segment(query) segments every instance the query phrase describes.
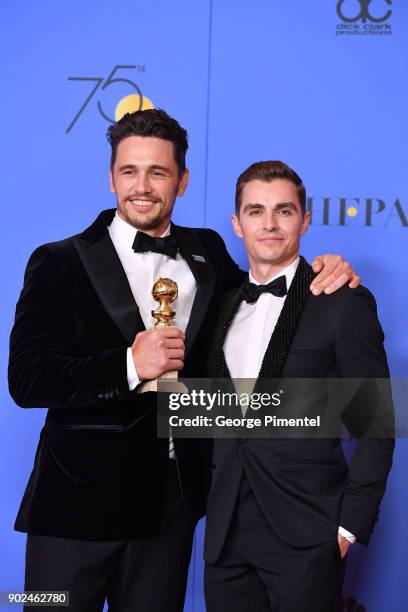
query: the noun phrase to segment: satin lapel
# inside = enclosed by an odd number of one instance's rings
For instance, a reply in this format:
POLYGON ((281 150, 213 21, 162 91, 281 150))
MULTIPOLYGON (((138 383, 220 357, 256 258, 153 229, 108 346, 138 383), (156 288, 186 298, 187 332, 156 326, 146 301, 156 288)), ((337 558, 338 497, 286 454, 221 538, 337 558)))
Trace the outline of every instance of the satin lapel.
POLYGON ((231 293, 228 294, 227 298, 229 302, 220 317, 214 336, 213 350, 212 351, 215 377, 222 379, 231 377, 225 358, 224 349, 225 340, 230 327, 237 313, 243 298, 243 284, 239 289, 234 292, 231 298, 231 293))
POLYGON ((180 227, 172 224, 171 233, 175 235, 182 255, 189 266, 195 278, 197 285, 197 290, 193 303, 190 317, 186 330, 186 338, 185 349, 187 357, 199 330, 204 321, 209 306, 214 296, 216 273, 209 256, 194 230, 186 229, 180 227))
POLYGON ((280 377, 297 325, 305 304, 310 294, 309 286, 315 276, 314 272, 303 257, 301 257, 297 270, 292 282, 279 318, 266 350, 258 378, 276 378, 280 377))
POLYGON ((79 236, 74 239, 74 243, 85 269, 98 296, 105 309, 130 345, 133 344, 136 333, 145 329, 138 307, 135 301, 129 284, 126 275, 108 232, 106 230, 102 235, 92 240, 79 236))

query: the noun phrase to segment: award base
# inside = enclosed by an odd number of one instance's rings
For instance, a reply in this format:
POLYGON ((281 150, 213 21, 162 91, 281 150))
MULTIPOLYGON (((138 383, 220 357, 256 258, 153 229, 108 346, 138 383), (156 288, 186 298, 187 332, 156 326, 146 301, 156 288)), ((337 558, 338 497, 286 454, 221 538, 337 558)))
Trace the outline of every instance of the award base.
POLYGON ((157 379, 152 380, 141 383, 137 389, 137 393, 156 392, 159 390, 163 392, 168 392, 183 393, 188 391, 186 386, 182 383, 178 381, 178 371, 170 371, 165 373, 157 379), (168 381, 168 384, 165 383, 168 381))

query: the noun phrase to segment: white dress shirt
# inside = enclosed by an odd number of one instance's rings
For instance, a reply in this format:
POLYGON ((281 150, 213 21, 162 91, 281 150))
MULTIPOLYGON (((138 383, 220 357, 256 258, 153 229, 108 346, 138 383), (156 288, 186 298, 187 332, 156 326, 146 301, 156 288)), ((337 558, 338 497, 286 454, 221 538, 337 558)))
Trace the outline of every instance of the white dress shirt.
MULTIPOLYGON (((146 329, 153 328, 155 321, 150 312, 158 307, 158 303, 152 298, 151 291, 154 283, 159 277, 170 278, 178 284, 178 298, 171 304, 176 312, 175 326, 185 332, 189 320, 196 291, 196 281, 186 261, 177 253, 176 259, 170 258, 162 254, 153 252, 135 253, 132 247, 137 232, 135 228, 122 219, 117 212, 108 230, 111 238, 127 277, 133 295, 146 329)), ((127 351, 127 377, 130 390, 134 390, 140 381, 136 371, 131 348, 130 346, 127 351)), ((170 234, 170 227, 160 237, 164 237, 170 234)), ((171 449, 170 456, 175 456, 171 449)), ((169 447, 172 449, 172 442, 169 447)))
MULTIPOLYGON (((227 334, 224 349, 226 362, 232 378, 243 378, 256 379, 259 374, 264 355, 286 299, 286 295, 282 297, 275 296, 270 293, 263 293, 255 303, 250 304, 244 301, 241 304, 227 334), (241 350, 245 345, 245 351, 241 350)), ((265 285, 282 275, 286 276, 286 282, 288 291, 298 266, 299 257, 293 263, 267 281, 265 285)), ((257 285, 261 284, 249 272, 249 281, 257 285)))
MULTIPOLYGON (((224 352, 227 365, 232 378, 237 379, 251 379, 255 381, 259 374, 265 353, 286 299, 286 295, 281 297, 275 296, 270 293, 262 293, 255 303, 250 304, 244 301, 240 305, 237 313, 228 331, 224 346, 224 352)), ((299 263, 299 257, 295 261, 263 284, 267 284, 282 275, 286 276, 286 283, 288 292, 299 263)), ((355 543, 355 536, 340 526, 337 531, 351 543, 355 543)), ((253 276, 249 271, 249 281, 257 285, 261 284, 253 276)))

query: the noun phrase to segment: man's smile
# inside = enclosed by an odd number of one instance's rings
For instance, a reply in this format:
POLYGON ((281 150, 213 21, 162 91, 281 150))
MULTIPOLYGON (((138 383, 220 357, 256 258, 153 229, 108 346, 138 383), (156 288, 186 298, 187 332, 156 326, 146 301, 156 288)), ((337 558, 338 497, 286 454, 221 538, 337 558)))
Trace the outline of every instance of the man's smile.
POLYGON ((131 197, 127 198, 128 203, 129 202, 136 208, 145 210, 153 208, 155 204, 160 200, 156 199, 149 199, 137 197, 131 197))
POLYGON ((284 237, 274 236, 270 235, 272 236, 264 236, 257 239, 260 242, 268 243, 271 242, 276 242, 285 240, 285 238, 284 237))

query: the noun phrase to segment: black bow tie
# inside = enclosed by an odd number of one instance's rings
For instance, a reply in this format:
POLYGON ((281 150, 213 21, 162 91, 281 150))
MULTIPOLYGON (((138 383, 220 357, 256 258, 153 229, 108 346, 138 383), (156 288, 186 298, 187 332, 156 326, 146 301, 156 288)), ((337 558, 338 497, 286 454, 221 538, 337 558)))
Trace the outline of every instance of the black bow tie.
POLYGON ((259 296, 263 293, 270 293, 278 297, 282 297, 287 294, 286 277, 283 275, 272 281, 266 285, 257 285, 248 281, 246 283, 244 286, 244 295, 243 299, 248 303, 254 303, 258 300, 259 296))
POLYGON ((153 237, 140 231, 137 231, 132 247, 134 251, 138 253, 151 252, 159 253, 175 259, 177 255, 178 248, 176 239, 172 234, 163 238, 161 237, 153 237))

